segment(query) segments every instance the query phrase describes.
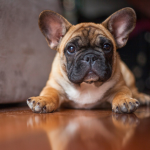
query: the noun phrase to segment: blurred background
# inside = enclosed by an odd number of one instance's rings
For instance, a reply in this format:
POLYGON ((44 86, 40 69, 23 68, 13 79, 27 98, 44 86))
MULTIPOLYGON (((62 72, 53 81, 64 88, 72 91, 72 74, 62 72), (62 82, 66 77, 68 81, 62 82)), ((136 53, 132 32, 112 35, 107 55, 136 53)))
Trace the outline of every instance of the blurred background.
POLYGON ((55 52, 54 50, 50 50, 43 36, 38 27, 38 17, 41 11, 47 9, 52 10, 61 14, 66 18, 73 24, 76 24, 82 22, 91 22, 100 23, 106 19, 110 15, 114 12, 124 7, 132 7, 136 11, 137 17, 137 23, 135 28, 130 37, 126 46, 118 50, 122 59, 128 66, 132 71, 136 78, 136 84, 140 92, 144 92, 150 94, 150 10, 149 8, 150 4, 150 0, 80 0, 25 0, 0 0, 0 69, 0 103, 11 103, 24 101, 31 96, 38 95, 44 86, 48 78, 55 52))

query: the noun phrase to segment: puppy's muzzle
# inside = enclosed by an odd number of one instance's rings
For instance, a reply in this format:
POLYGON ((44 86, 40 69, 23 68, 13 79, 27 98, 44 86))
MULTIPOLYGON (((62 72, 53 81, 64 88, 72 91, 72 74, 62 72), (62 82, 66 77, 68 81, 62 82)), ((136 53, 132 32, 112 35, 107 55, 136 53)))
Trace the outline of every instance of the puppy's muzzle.
POLYGON ((94 81, 96 81, 100 78, 98 76, 94 71, 93 66, 98 58, 98 56, 94 54, 90 53, 88 54, 87 54, 84 56, 82 61, 85 63, 86 63, 87 66, 89 66, 89 69, 84 79, 84 82, 90 83, 94 81))

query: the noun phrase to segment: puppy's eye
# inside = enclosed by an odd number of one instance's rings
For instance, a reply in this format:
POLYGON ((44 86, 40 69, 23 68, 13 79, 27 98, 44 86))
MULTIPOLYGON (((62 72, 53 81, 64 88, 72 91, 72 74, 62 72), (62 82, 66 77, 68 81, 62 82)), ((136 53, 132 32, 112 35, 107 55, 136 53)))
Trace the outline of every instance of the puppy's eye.
POLYGON ((103 50, 108 51, 111 49, 111 45, 107 43, 103 45, 103 50))
POLYGON ((69 46, 67 50, 69 53, 74 53, 75 51, 75 47, 73 46, 69 46))

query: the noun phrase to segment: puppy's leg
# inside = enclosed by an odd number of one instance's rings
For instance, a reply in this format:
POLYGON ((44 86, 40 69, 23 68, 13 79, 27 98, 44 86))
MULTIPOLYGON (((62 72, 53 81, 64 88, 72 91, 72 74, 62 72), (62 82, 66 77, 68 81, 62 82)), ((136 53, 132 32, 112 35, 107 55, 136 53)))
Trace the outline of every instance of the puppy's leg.
POLYGON ((136 99, 132 98, 132 94, 130 90, 129 91, 128 87, 124 86, 122 87, 121 87, 119 91, 116 94, 113 99, 112 104, 112 111, 118 113, 131 113, 133 112, 138 108, 140 103, 136 99))
POLYGON ((136 87, 132 88, 131 90, 133 94, 133 97, 139 100, 140 104, 143 105, 149 105, 150 103, 150 96, 144 93, 140 93, 137 89, 136 87))
POLYGON ((124 63, 125 62, 120 61, 121 71, 126 84, 128 86, 132 93, 134 98, 138 99, 140 103, 141 104, 143 105, 148 104, 146 105, 150 104, 150 96, 144 93, 140 93, 137 89, 137 87, 135 85, 135 78, 133 74, 129 69, 124 63))
POLYGON ((30 108, 30 110, 31 108, 33 112, 42 113, 46 113, 55 111, 59 106, 59 94, 57 90, 53 88, 49 87, 45 87, 40 94, 40 96, 34 97, 29 97, 31 98, 27 99, 27 103, 30 108))

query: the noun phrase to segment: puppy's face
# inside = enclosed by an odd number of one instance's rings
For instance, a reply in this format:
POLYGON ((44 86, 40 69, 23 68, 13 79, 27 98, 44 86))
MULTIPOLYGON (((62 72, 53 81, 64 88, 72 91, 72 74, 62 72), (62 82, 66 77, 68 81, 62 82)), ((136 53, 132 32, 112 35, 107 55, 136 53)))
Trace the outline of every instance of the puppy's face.
POLYGON ((127 41, 129 33, 134 29, 136 19, 135 12, 130 8, 125 8, 117 12, 112 15, 101 24, 87 23, 82 23, 75 26, 71 25, 68 21, 58 14, 51 11, 45 11, 41 13, 39 20, 39 25, 41 30, 45 36, 47 41, 49 45, 52 49, 56 49, 60 54, 60 62, 63 69, 71 82, 75 83, 79 83, 85 82, 89 83, 96 82, 100 82, 102 83, 108 80, 111 76, 114 68, 115 62, 116 48, 119 48, 125 45, 127 41))
POLYGON ((89 83, 94 82, 100 81, 98 82, 103 82, 110 78, 112 72, 113 56, 114 46, 112 42, 99 27, 86 23, 83 27, 79 27, 79 29, 74 32, 67 42, 64 47, 64 55, 66 59, 66 69, 69 80, 74 83, 80 83, 85 82, 89 83))

